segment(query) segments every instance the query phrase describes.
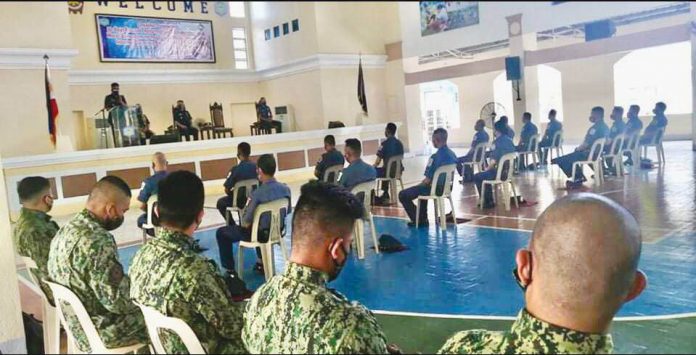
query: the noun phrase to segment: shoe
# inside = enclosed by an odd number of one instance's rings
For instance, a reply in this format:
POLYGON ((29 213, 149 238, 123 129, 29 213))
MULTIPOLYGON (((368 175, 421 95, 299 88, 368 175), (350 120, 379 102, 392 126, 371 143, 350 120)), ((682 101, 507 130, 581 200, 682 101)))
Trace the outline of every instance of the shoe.
POLYGON ((224 279, 233 301, 238 302, 242 301, 251 297, 254 292, 247 289, 246 284, 238 277, 237 273, 233 270, 227 270, 225 274, 224 279))
POLYGON ((199 241, 200 240, 194 240, 193 247, 194 252, 195 252, 199 254, 204 252, 208 250, 208 248, 204 248, 200 246, 199 241))
POLYGON ((582 187, 582 181, 573 181, 570 180, 566 181, 566 187, 568 190, 575 189, 582 187))
MULTIPOLYGON (((418 227, 421 228, 427 227, 429 226, 429 222, 428 221, 422 222, 424 221, 420 221, 418 227)), ((408 222, 408 227, 416 227, 416 223, 414 222, 408 222)))
POLYGON ((257 262, 254 266, 253 270, 258 273, 260 274, 264 274, 264 267, 262 263, 257 262))

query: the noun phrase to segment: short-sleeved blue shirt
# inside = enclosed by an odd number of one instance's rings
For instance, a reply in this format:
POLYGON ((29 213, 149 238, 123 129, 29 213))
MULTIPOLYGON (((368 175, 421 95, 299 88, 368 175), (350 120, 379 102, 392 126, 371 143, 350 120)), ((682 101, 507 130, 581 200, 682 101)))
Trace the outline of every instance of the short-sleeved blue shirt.
POLYGON ((557 132, 561 130, 562 130, 562 123, 556 120, 557 121, 550 121, 547 126, 545 132, 543 140, 551 140, 555 134, 557 132))
POLYGON ((492 149, 491 158, 497 162, 499 162, 502 157, 506 154, 512 153, 516 151, 514 144, 512 140, 509 136, 505 135, 501 135, 501 136, 495 139, 493 143, 492 149))
POLYGON ((230 171, 224 183, 224 187, 228 189, 232 189, 237 182, 244 180, 253 179, 257 179, 257 166, 253 161, 247 160, 245 161, 241 161, 238 165, 233 167, 230 171))
POLYGON ((625 133, 631 135, 636 133, 640 133, 643 127, 643 124, 641 120, 637 117, 631 117, 626 121, 625 133))
POLYGON ((430 157, 428 164, 425 171, 424 175, 432 181, 436 170, 442 166, 457 163, 457 156, 449 147, 445 145, 437 150, 437 152, 430 157))
POLYGON ((344 169, 338 182, 339 185, 344 187, 350 189, 361 183, 375 180, 377 176, 376 170, 373 166, 366 163, 361 159, 358 159, 350 164, 349 166, 344 169))
POLYGON ((584 144, 590 149, 591 145, 598 139, 605 138, 609 135, 609 127, 605 124, 604 120, 599 120, 590 127, 586 135, 584 140, 584 144))
POLYGON ((402 142, 392 135, 382 142, 380 147, 378 150, 376 155, 382 159, 383 159, 385 164, 391 157, 395 156, 404 155, 404 150, 402 142))
POLYGON ((614 139, 619 135, 622 134, 626 131, 626 125, 623 120, 624 119, 619 119, 614 121, 613 122, 613 123, 609 133, 609 138, 613 140, 614 139))
POLYGON ((525 147, 527 146, 532 136, 538 134, 538 130, 537 126, 530 121, 524 124, 522 129, 521 132, 520 141, 520 145, 524 146, 525 147))
POLYGON ((154 195, 158 194, 158 184, 161 180, 167 176, 167 171, 161 171, 157 172, 143 181, 140 192, 137 200, 143 203, 147 203, 150 197, 154 195))
POLYGON ((267 104, 263 104, 258 106, 258 112, 261 117, 267 119, 272 117, 272 113, 270 108, 267 104))
POLYGON ((329 151, 322 154, 321 158, 315 168, 316 173, 317 171, 317 176, 322 180, 324 173, 327 168, 337 165, 343 166, 345 164, 345 160, 343 154, 335 149, 329 151))
POLYGON ((644 134, 646 135, 650 135, 655 133, 658 129, 666 127, 668 123, 666 116, 662 115, 655 115, 652 120, 646 128, 644 134))
MULTIPOLYGON (((285 216, 291 212, 291 192, 287 185, 280 183, 276 179, 272 179, 262 184, 255 190, 251 194, 250 200, 243 212, 243 224, 249 224, 253 223, 254 215, 256 208, 261 204, 283 198, 288 198, 288 208, 282 213, 281 220, 284 224, 285 216)), ((266 229, 270 228, 270 213, 266 213, 261 216, 259 223, 260 229, 266 229)))
POLYGON ((515 135, 515 131, 513 130, 511 126, 508 125, 507 129, 507 133, 506 134, 511 138, 509 139, 514 139, 515 135))

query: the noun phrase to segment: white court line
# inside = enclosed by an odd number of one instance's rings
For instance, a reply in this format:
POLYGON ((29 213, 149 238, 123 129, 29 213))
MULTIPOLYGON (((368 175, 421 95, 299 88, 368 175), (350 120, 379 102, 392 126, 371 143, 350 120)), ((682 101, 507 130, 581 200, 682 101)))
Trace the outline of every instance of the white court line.
MULTIPOLYGON (((518 217, 501 216, 493 215, 485 215, 474 213, 461 212, 462 215, 466 215, 480 217, 485 217, 506 219, 521 220, 536 221, 537 219, 536 218, 518 217)), ((396 210, 402 210, 404 209, 400 207, 388 206, 375 206, 376 208, 380 208, 396 210)), ((386 216, 378 215, 374 216, 384 217, 386 216)))
MULTIPOLYGON (((523 229, 519 229, 503 227, 488 226, 480 225, 472 225, 468 222, 460 225, 463 226, 473 228, 479 228, 496 229, 522 232, 531 233, 530 230, 523 229)), ((384 218, 394 219, 406 221, 410 221, 409 218, 394 216, 387 216, 375 215, 375 217, 384 218)), ((470 222, 479 220, 490 216, 482 216, 478 218, 470 221, 470 222)), ((459 226, 460 224, 455 224, 459 226)), ((453 223, 449 223, 450 225, 453 223)))
MULTIPOLYGON (((495 320, 514 321, 518 317, 502 316, 467 315, 438 314, 428 313, 402 312, 394 311, 374 310, 373 313, 383 315, 407 316, 427 318, 456 319, 479 320, 495 320)), ((696 317, 696 312, 694 313, 689 313, 653 316, 640 316, 618 317, 614 318, 614 321, 622 322, 631 321, 649 321, 675 319, 679 319, 696 317)))

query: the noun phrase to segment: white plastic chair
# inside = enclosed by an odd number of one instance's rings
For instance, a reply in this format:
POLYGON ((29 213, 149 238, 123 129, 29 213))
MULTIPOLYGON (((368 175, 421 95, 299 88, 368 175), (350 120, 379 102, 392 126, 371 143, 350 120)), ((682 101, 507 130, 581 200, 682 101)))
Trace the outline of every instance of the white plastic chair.
POLYGON ((418 196, 416 203, 416 229, 419 225, 420 207, 420 202, 423 201, 434 200, 434 210, 436 221, 439 217, 440 228, 446 228, 446 218, 444 200, 448 198, 452 209, 452 213, 454 216, 454 204, 451 195, 453 177, 456 170, 456 164, 450 164, 439 167, 435 172, 431 184, 431 190, 429 195, 422 196, 418 196), (446 175, 442 193, 438 196, 437 192, 438 182, 441 176, 446 175))
POLYGON ((634 164, 639 164, 640 149, 639 145, 640 135, 640 131, 630 135, 626 138, 626 142, 627 142, 622 150, 622 154, 629 156, 634 162, 634 164))
POLYGON ((591 147, 589 155, 587 160, 583 161, 578 161, 573 163, 571 179, 575 179, 576 173, 576 169, 580 168, 580 173, 585 165, 592 167, 595 172, 595 183, 599 183, 601 184, 604 180, 602 154, 606 140, 605 138, 601 138, 596 140, 591 147))
POLYGON ((288 260, 289 256, 281 232, 282 215, 280 210, 284 209, 289 210, 290 202, 286 197, 276 200, 260 204, 255 209, 251 235, 251 241, 240 241, 238 251, 238 273, 241 280, 243 273, 243 248, 260 248, 262 256, 264 269, 265 279, 269 280, 274 274, 273 244, 280 244, 284 259, 288 260), (258 239, 260 218, 263 213, 271 213, 271 221, 269 231, 269 238, 267 242, 259 242, 258 239))
MULTIPOLYGON (((65 318, 64 303, 68 305, 72 310, 77 318, 81 327, 87 338, 91 353, 98 354, 122 354, 135 353, 140 349, 145 347, 145 344, 136 344, 118 348, 107 348, 98 334, 94 324, 79 298, 69 289, 61 285, 52 282, 44 281, 52 290, 58 313, 61 323, 66 331, 71 342, 76 345, 75 338, 65 318)), ((78 350, 76 346, 74 350, 78 350)))
POLYGON ((326 168, 323 175, 322 180, 322 181, 327 182, 333 184, 337 184, 338 181, 344 167, 343 164, 338 164, 326 168))
POLYGON ((151 230, 155 231, 156 227, 153 222, 154 207, 158 201, 158 195, 151 195, 147 203, 146 219, 146 223, 142 225, 141 230, 142 228, 142 242, 144 245, 147 241, 148 237, 147 231, 151 230))
POLYGON ((376 231, 372 211, 372 192, 374 191, 375 181, 369 181, 356 185, 352 190, 353 195, 357 196, 362 193, 363 195, 363 203, 365 211, 363 218, 355 223, 354 228, 354 239, 357 245, 358 258, 363 260, 365 251, 364 234, 364 222, 366 222, 370 225, 370 229, 373 240, 375 252, 379 254, 379 246, 376 234, 376 231))
POLYGON ((26 267, 29 272, 30 277, 32 281, 37 287, 42 300, 43 318, 43 333, 45 349, 47 354, 60 354, 60 321, 56 313, 56 308, 50 304, 46 295, 40 286, 42 281, 36 278, 32 271, 38 269, 38 266, 32 258, 22 256, 21 258, 26 267))
POLYGON ((655 148, 658 162, 658 165, 663 166, 665 161, 665 155, 663 145, 663 139, 665 128, 658 129, 653 137, 652 141, 646 144, 641 144, 643 153, 642 157, 646 159, 648 158, 648 148, 653 147, 655 148))
POLYGON ((548 161, 554 158, 553 154, 555 150, 556 159, 564 154, 563 149, 563 130, 558 130, 560 131, 555 132, 552 138, 550 147, 541 148, 544 152, 545 155, 548 155, 547 160, 548 161))
POLYGON ((149 337, 155 350, 155 354, 166 354, 167 352, 163 345, 159 335, 159 330, 169 330, 176 334, 180 339, 186 348, 189 354, 206 354, 204 348, 196 335, 187 323, 180 319, 166 316, 155 309, 135 303, 142 311, 148 331, 149 337))
POLYGON ((625 134, 620 134, 615 137, 613 141, 609 153, 604 155, 604 161, 608 164, 611 162, 614 166, 614 171, 617 177, 623 176, 623 148, 626 138, 625 134))
POLYGON ((518 153, 518 160, 525 156, 525 163, 529 163, 526 159, 527 155, 531 155, 533 159, 534 167, 536 167, 538 162, 538 147, 539 135, 537 134, 531 137, 524 151, 518 153))
POLYGON ((242 213, 243 207, 241 208, 237 206, 238 197, 242 187, 243 188, 247 197, 251 196, 252 191, 258 187, 259 183, 258 179, 249 179, 236 182, 233 187, 232 202, 232 207, 227 207, 226 221, 228 226, 230 223, 230 219, 233 218, 232 214, 236 212, 241 224, 242 213))
POLYGON ((517 158, 517 153, 514 152, 503 155, 497 163, 497 171, 495 180, 483 180, 479 198, 479 208, 482 209, 484 204, 484 200, 486 188, 488 185, 492 189, 494 201, 496 200, 496 187, 500 186, 502 190, 506 212, 510 210, 510 201, 511 197, 514 196, 515 205, 519 208, 519 204, 517 200, 517 194, 515 186, 512 180, 515 159, 517 158), (505 169, 507 166, 507 173, 505 173, 505 169))
POLYGON ((462 170, 460 173, 463 177, 464 173, 464 167, 469 166, 475 174, 477 167, 479 172, 484 171, 486 163, 486 151, 490 144, 486 142, 484 143, 480 143, 475 146, 473 156, 471 162, 466 162, 462 163, 462 170))
POLYGON ((390 158, 385 164, 385 178, 376 178, 377 189, 381 188, 382 184, 386 182, 390 183, 389 187, 390 191, 390 204, 396 203, 397 193, 397 189, 396 182, 398 181, 401 186, 401 190, 405 189, 404 188, 402 177, 402 167, 403 155, 398 155, 390 158))

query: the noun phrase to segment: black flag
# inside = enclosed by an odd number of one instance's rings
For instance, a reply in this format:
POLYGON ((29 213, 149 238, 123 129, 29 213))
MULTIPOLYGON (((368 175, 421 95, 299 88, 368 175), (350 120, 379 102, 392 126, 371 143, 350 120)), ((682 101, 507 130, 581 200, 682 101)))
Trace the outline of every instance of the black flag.
POLYGON ((366 115, 368 114, 366 94, 365 93, 365 88, 363 74, 362 66, 361 61, 361 57, 359 60, 358 84, 357 90, 358 100, 361 106, 363 111, 366 115))

